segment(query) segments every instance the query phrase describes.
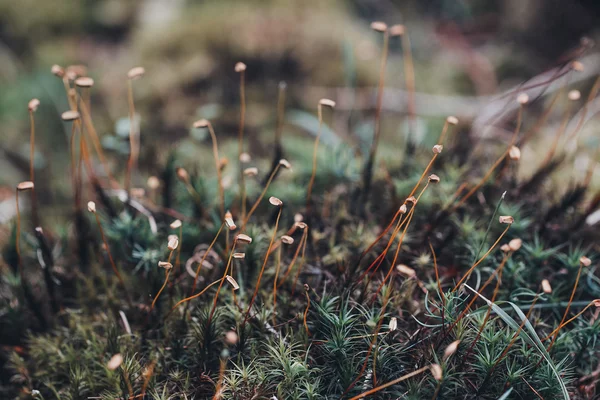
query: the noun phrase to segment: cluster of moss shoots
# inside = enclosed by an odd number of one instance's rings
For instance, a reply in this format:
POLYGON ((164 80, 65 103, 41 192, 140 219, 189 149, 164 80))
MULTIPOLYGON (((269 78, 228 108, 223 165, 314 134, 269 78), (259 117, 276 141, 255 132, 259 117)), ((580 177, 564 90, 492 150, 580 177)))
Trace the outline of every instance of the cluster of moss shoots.
MULTIPOLYGON (((384 37, 372 145, 365 151, 361 177, 327 181, 317 156, 324 117, 335 111, 335 101, 322 98, 317 105, 319 128, 312 153, 303 160, 286 160, 282 131, 286 88, 281 85, 272 168, 263 175, 245 149, 245 64, 234 65, 240 77, 240 112, 237 161, 233 167, 219 155, 218 136, 209 120, 194 121, 193 128, 208 131, 214 159, 214 175, 189 172, 170 156, 160 176, 149 176, 146 190, 131 186, 139 177, 140 132, 134 106, 134 81, 143 84, 144 68, 132 68, 127 76, 130 125, 130 153, 121 184, 112 173, 92 121, 89 96, 95 82, 79 67, 53 67, 52 72, 63 81, 70 109, 61 116, 71 131, 69 152, 73 199, 73 229, 45 233, 43 199, 36 198, 33 160, 35 139, 34 116, 40 101, 30 101, 31 145, 30 178, 16 187, 17 212, 13 240, 5 246, 7 264, 2 285, 2 338, 11 338, 4 348, 2 392, 6 396, 43 399, 194 399, 533 398, 547 399, 592 396, 598 385, 598 314, 600 281, 594 274, 592 244, 599 236, 584 221, 600 202, 598 193, 589 204, 583 203, 591 181, 593 167, 553 204, 545 191, 555 189, 543 184, 565 159, 561 142, 578 138, 589 103, 598 93, 599 80, 593 85, 576 129, 566 133, 572 107, 566 107, 564 120, 538 170, 529 181, 516 179, 522 148, 543 125, 567 87, 560 90, 540 117, 528 117, 528 83, 505 98, 518 106, 513 114, 514 130, 502 147, 491 164, 476 152, 474 140, 457 132, 462 128, 457 118, 448 117, 432 151, 408 146, 402 165, 392 170, 376 163, 389 38, 401 36, 409 104, 408 119, 414 121, 414 78, 408 35, 403 26, 388 27, 379 21, 371 26, 384 37), (281 179, 306 191, 305 201, 287 201, 281 179), (23 228, 19 201, 28 197, 32 230, 23 228), (452 156, 452 147, 465 144, 474 151, 470 158, 452 156), (236 185, 226 184, 223 174, 229 168, 235 168, 236 185), (293 167, 306 161, 308 174, 298 173, 293 167)), ((582 70, 583 64, 574 59, 557 70, 556 78, 582 70)), ((568 92, 569 105, 580 100, 579 91, 568 92)))

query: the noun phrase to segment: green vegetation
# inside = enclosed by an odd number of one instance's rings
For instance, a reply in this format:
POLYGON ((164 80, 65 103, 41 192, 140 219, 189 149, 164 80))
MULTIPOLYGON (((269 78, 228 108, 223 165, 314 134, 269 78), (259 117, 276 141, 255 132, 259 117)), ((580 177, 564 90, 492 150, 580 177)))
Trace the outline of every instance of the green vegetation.
MULTIPOLYGON (((535 136, 540 117, 528 109, 535 103, 547 108, 544 99, 528 99, 519 90, 507 94, 509 133, 492 144, 469 135, 470 124, 451 117, 428 125, 441 127, 417 141, 412 110, 406 115, 406 143, 379 141, 386 60, 383 56, 373 123, 352 125, 361 140, 350 144, 338 137, 328 125, 337 110, 332 100, 320 99, 312 115, 296 110, 286 113, 285 88, 280 86, 275 122, 249 135, 245 121, 254 118, 244 96, 246 66, 238 63, 234 69, 240 80, 239 126, 224 139, 219 130, 234 125, 228 115, 212 120, 189 118, 190 136, 149 150, 144 147, 145 112, 136 113, 136 92, 151 84, 142 67, 123 75, 123 93, 127 93, 129 117, 117 124, 129 150, 119 154, 94 126, 94 82, 80 66, 51 69, 65 87, 68 110, 61 115, 70 139, 64 171, 52 171, 67 176, 60 191, 68 218, 57 222, 40 195, 32 156, 30 177, 16 188, 17 214, 4 242, 0 289, 1 397, 24 399, 314 399, 407 398, 560 399, 592 397, 598 386, 600 280, 595 266, 600 230, 585 221, 600 204, 600 197, 591 184, 594 163, 582 174, 566 166, 566 143, 577 138, 582 126, 560 128, 556 146, 535 155, 520 153, 535 136), (522 163, 535 164, 534 173, 526 178, 518 171, 522 163), (570 176, 567 183, 552 180, 557 173, 570 176), (292 128, 306 130, 311 136, 289 134, 292 128)), ((402 26, 372 25, 384 38, 384 55, 392 36, 402 36, 405 85, 414 97, 410 44, 402 26)), ((596 96, 600 80, 590 86, 588 99, 570 98, 583 109, 596 96)), ((29 108, 32 124, 45 104, 31 102, 29 108)), ((44 135, 43 127, 32 125, 31 142, 44 135)), ((563 75, 576 73, 571 62, 559 70, 563 75)))

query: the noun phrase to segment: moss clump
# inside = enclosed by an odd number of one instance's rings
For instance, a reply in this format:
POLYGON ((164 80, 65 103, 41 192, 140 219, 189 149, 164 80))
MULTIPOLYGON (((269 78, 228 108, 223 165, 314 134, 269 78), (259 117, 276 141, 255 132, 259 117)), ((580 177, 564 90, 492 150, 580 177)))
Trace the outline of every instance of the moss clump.
MULTIPOLYGON (((23 216, 19 247, 16 228, 6 234, 0 296, 0 339, 3 370, 0 391, 3 397, 56 399, 175 398, 287 399, 368 398, 576 398, 589 396, 596 391, 600 324, 593 312, 600 285, 594 265, 599 231, 584 222, 598 205, 598 194, 588 200, 589 179, 572 176, 574 184, 566 188, 546 184, 565 157, 559 156, 552 169, 542 163, 533 181, 518 176, 520 158, 511 146, 527 144, 518 122, 512 138, 484 149, 464 133, 469 127, 450 119, 433 152, 426 141, 409 140, 400 156, 386 164, 374 163, 369 193, 363 190, 365 147, 344 145, 318 122, 315 134, 325 136, 313 155, 312 140, 284 136, 274 156, 265 151, 253 160, 237 152, 236 142, 219 136, 219 121, 215 121, 220 148, 212 149, 208 135, 197 154, 186 140, 156 154, 153 162, 128 163, 134 182, 151 173, 145 192, 120 186, 122 170, 103 171, 81 97, 72 107, 81 107, 81 118, 72 123, 75 142, 71 172, 75 194, 71 220, 51 225, 40 196, 23 216), (86 214, 84 203, 93 198, 97 204, 86 214), (37 217, 44 230, 30 229, 37 217), (284 154, 292 166, 278 160, 284 154), (471 149, 468 155, 455 149, 471 149)), ((257 147, 258 139, 242 138, 242 149, 257 147)), ((294 125, 312 122, 303 114, 295 114, 294 125)), ((36 190, 20 193, 20 199, 28 199, 36 190)), ((513 116, 521 121, 521 107, 513 116)), ((526 118, 526 128, 536 123, 526 118)))

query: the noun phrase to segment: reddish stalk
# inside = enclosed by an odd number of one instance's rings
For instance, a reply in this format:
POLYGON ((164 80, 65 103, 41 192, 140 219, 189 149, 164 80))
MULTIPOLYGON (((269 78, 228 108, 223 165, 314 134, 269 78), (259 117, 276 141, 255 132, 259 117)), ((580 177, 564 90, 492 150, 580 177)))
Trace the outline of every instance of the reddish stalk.
POLYGON ((434 250, 430 240, 428 238, 428 242, 433 258, 434 264, 434 268, 436 279, 438 289, 442 303, 441 313, 442 323, 442 332, 445 327, 445 304, 446 306, 445 298, 445 294, 442 288, 441 283, 439 276, 439 272, 438 267, 436 254, 434 250))
POLYGON ((130 152, 128 160, 125 181, 125 188, 128 198, 130 194, 131 184, 131 177, 134 169, 137 165, 137 161, 139 157, 140 144, 139 131, 138 127, 136 126, 135 115, 135 109, 133 91, 133 80, 140 78, 146 72, 140 67, 132 68, 128 73, 128 96, 129 118, 129 130, 130 152))
POLYGON ((368 247, 361 254, 357 262, 358 265, 362 260, 375 246, 389 231, 394 224, 396 220, 402 213, 400 209, 401 208, 399 208, 394 215, 391 221, 390 222, 386 227, 368 247))
POLYGON ((444 297, 439 276, 438 266, 437 261, 436 254, 434 250, 430 240, 428 238, 428 242, 433 258, 434 264, 434 268, 438 290, 440 293, 442 300, 443 305, 445 306, 445 297, 444 297))
POLYGON ((430 181, 429 180, 421 191, 409 213, 405 219, 407 222, 399 239, 394 258, 386 275, 377 290, 373 297, 372 301, 374 301, 379 294, 385 284, 389 279, 396 265, 397 260, 399 253, 401 249, 404 238, 412 220, 417 205, 421 197, 429 186, 430 181))
POLYGON ((350 400, 358 400, 366 398, 368 396, 378 392, 386 388, 401 382, 405 380, 418 375, 424 372, 430 368, 430 366, 426 366, 416 370, 403 376, 369 390, 351 398, 350 400))
POLYGON ((303 324, 306 331, 307 337, 311 336, 307 323, 307 317, 310 306, 310 298, 309 294, 310 288, 306 283, 304 286, 305 290, 305 294, 307 301, 307 305, 304 312, 303 319, 303 324))
POLYGON ((224 278, 220 278, 222 279, 217 280, 206 286, 203 290, 196 294, 185 298, 176 303, 165 317, 165 319, 180 305, 184 303, 194 299, 200 296, 206 292, 209 288, 216 284, 226 279, 224 278))
POLYGON ((222 182, 221 165, 219 156, 218 149, 217 139, 212 125, 207 119, 202 119, 194 122, 193 127, 196 128, 208 128, 209 133, 211 137, 212 143, 213 154, 215 163, 217 178, 217 187, 219 195, 220 201, 220 217, 224 218, 225 213, 224 198, 224 190, 222 182))
POLYGON ((460 286, 467 279, 475 268, 490 254, 506 233, 509 229, 511 225, 512 224, 508 224, 504 231, 502 233, 494 243, 488 250, 477 262, 473 264, 464 276, 459 281, 455 286, 452 292, 455 292, 460 286))
POLYGON ((80 189, 78 185, 78 176, 79 174, 76 160, 75 139, 78 127, 79 126, 77 122, 79 120, 80 116, 78 112, 73 110, 65 112, 61 115, 62 120, 66 122, 68 121, 72 122, 70 141, 69 145, 70 149, 71 178, 74 195, 75 210, 79 211, 81 210, 80 189))
POLYGON ((281 265, 281 252, 282 246, 280 246, 277 251, 276 271, 273 283, 273 325, 275 325, 276 318, 277 302, 277 287, 279 276, 281 265))
POLYGON ((288 169, 290 168, 290 164, 285 160, 282 159, 278 164, 273 170, 268 179, 263 190, 260 195, 255 202, 243 221, 242 220, 241 232, 245 231, 245 228, 250 218, 255 211, 258 206, 266 193, 267 190, 279 170, 282 166, 288 169))
MULTIPOLYGON (((416 118, 415 95, 415 84, 414 67, 410 39, 403 26, 402 28, 401 38, 402 46, 402 51, 404 55, 404 67, 406 87, 408 94, 408 110, 411 132, 414 134, 416 130, 416 118)), ((394 28, 393 26, 390 30, 394 28)))
POLYGON ((359 284, 363 280, 366 275, 373 269, 372 275, 376 272, 384 260, 398 233, 408 220, 409 215, 405 219, 400 218, 398 221, 391 235, 385 248, 382 252, 369 266, 361 275, 358 280, 359 284))
POLYGON ((213 317, 216 310, 217 303, 220 291, 227 277, 233 256, 237 244, 238 238, 237 240, 237 236, 234 240, 228 259, 224 273, 217 290, 213 299, 213 304, 209 316, 208 321, 209 325, 213 317))
POLYGON ((219 400, 222 398, 223 386, 224 375, 226 366, 226 359, 221 357, 220 361, 219 376, 215 390, 215 393, 213 397, 213 400, 219 400))
POLYGON ((600 299, 595 299, 590 302, 584 309, 568 320, 561 324, 553 331, 543 339, 541 340, 544 341, 548 339, 554 335, 558 334, 559 330, 573 321, 583 314, 588 309, 592 306, 599 307, 600 307, 600 299))
POLYGON ((195 276, 191 291, 190 292, 190 296, 195 292, 198 279, 200 271, 206 258, 212 249, 218 238, 225 224, 223 222, 213 240, 205 251, 205 252, 198 265, 195 276))
POLYGON ((362 189, 363 205, 366 205, 370 189, 372 178, 372 171, 375 161, 380 135, 380 121, 383 99, 383 98, 386 64, 387 64, 389 41, 389 34, 387 25, 382 22, 375 22, 371 24, 371 28, 379 32, 383 33, 383 45, 380 65, 379 78, 375 115, 374 122, 375 120, 374 128, 373 139, 366 164, 363 173, 363 187, 362 189))
POLYGON ((158 266, 166 269, 166 273, 164 282, 162 286, 156 295, 151 305, 150 312, 154 309, 155 304, 159 297, 162 292, 166 286, 169 280, 170 273, 173 267, 171 263, 172 256, 174 251, 179 245, 178 239, 169 240, 168 247, 170 251, 167 262, 158 262, 158 266))
POLYGON ((488 170, 482 179, 452 208, 451 213, 457 209, 467 201, 478 189, 482 187, 494 171, 509 154, 511 149, 516 142, 520 131, 522 122, 523 106, 527 103, 528 99, 526 95, 523 94, 518 97, 519 105, 517 116, 517 121, 515 129, 510 142, 505 151, 488 170))
POLYGON ((584 265, 588 266, 592 263, 587 257, 583 257, 580 259, 578 271, 575 283, 573 289, 571 293, 570 298, 558 328, 554 330, 554 335, 551 342, 546 350, 549 352, 553 346, 557 338, 560 331, 564 325, 566 319, 576 292, 580 278, 582 270, 584 265))
POLYGON ((100 142, 99 137, 95 128, 92 121, 90 111, 83 100, 80 104, 80 108, 82 116, 82 121, 85 126, 87 132, 92 140, 92 144, 96 153, 97 154, 106 175, 111 183, 112 187, 120 187, 112 175, 105 156, 100 142))
POLYGON ((307 226, 303 231, 302 236, 299 242, 293 257, 284 275, 281 279, 277 285, 278 289, 287 279, 293 269, 295 263, 297 259, 301 249, 303 248, 307 239, 307 228, 308 230, 307 226))
MULTIPOLYGON (((361 262, 365 255, 373 249, 373 248, 389 231, 398 217, 404 213, 402 206, 396 211, 396 212, 391 221, 377 238, 362 252, 357 264, 361 262)), ((409 199, 415 193, 424 178, 429 171, 435 160, 438 156, 439 152, 436 150, 430 161, 416 184, 415 184, 408 197, 409 199)), ((449 125, 458 125, 458 120, 456 117, 450 116, 446 120, 438 141, 438 145, 442 146, 448 131, 449 125)), ((406 201, 402 204, 406 205, 406 201)))
POLYGON ((305 228, 306 231, 304 235, 304 239, 302 247, 302 250, 301 261, 297 269, 293 284, 292 285, 292 290, 291 292, 293 296, 301 273, 305 263, 305 253, 308 240, 308 227, 305 228))
MULTIPOLYGON (((344 396, 353 388, 364 373, 368 364, 368 361, 373 351, 376 347, 377 338, 382 326, 386 310, 389 303, 389 300, 393 291, 392 287, 389 288, 391 289, 387 291, 383 300, 382 301, 382 306, 380 311, 379 320, 375 329, 371 343, 368 349, 366 357, 361 369, 358 375, 346 389, 342 395, 342 397, 344 396)), ((401 239, 396 250, 394 258, 392 262, 392 269, 394 265, 395 266, 397 259, 401 246, 401 239)), ((410 213, 414 214, 414 210, 417 203, 418 203, 418 199, 416 199, 410 213)), ((421 192, 419 198, 424 192, 427 187, 426 185, 421 192)), ((406 231, 405 227, 404 234, 406 231)), ((428 183, 432 180, 430 179, 428 183)))
POLYGON ((241 212, 242 220, 244 219, 246 210, 245 197, 245 177, 243 171, 243 167, 241 159, 244 152, 244 145, 243 141, 244 133, 246 108, 245 93, 245 75, 246 65, 241 62, 237 62, 234 68, 240 75, 239 91, 240 101, 240 111, 238 137, 238 156, 240 184, 240 191, 239 195, 241 200, 241 212))
MULTIPOLYGON (((452 330, 458 323, 468 313, 478 297, 476 294, 470 301, 462 312, 458 316, 454 322, 450 326, 448 329, 448 332, 452 331, 452 330)), ((494 277, 498 274, 500 265, 494 271, 490 276, 479 289, 479 292, 483 292, 492 281, 494 277)))
POLYGON ((248 306, 243 324, 244 326, 249 318, 252 307, 258 293, 259 288, 262 277, 270 254, 270 250, 276 237, 280 218, 282 210, 282 202, 278 199, 279 200, 278 208, 278 212, 273 232, 263 263, 256 283, 254 292, 248 306))
POLYGON ((332 100, 326 99, 320 99, 318 106, 318 118, 319 124, 317 136, 315 139, 313 151, 312 170, 311 176, 308 184, 307 193, 306 206, 307 214, 310 214, 311 199, 312 193, 312 188, 315 180, 317 169, 317 152, 321 134, 323 118, 322 115, 322 107, 325 106, 333 108, 336 104, 332 100))

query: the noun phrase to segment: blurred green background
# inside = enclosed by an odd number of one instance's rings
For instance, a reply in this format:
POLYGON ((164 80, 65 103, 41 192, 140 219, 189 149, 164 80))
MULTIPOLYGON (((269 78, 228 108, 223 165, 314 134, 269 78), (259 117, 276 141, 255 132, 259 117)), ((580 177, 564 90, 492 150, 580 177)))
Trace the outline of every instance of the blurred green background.
MULTIPOLYGON (((59 117, 68 108, 62 82, 50 73, 51 65, 84 65, 95 82, 91 99, 93 119, 114 171, 123 171, 128 152, 127 70, 135 66, 144 66, 147 74, 134 84, 136 108, 141 118, 142 155, 135 185, 144 186, 147 175, 156 174, 173 147, 190 165, 211 167, 208 140, 189 128, 197 118, 209 118, 214 123, 223 153, 234 159, 239 111, 239 76, 232 68, 238 60, 247 64, 247 137, 251 156, 269 158, 275 125, 278 84, 287 82, 285 138, 284 145, 289 153, 310 151, 314 137, 316 104, 322 96, 339 102, 324 139, 321 157, 328 159, 328 147, 338 148, 342 142, 353 158, 371 139, 382 37, 368 27, 373 20, 404 24, 411 39, 415 66, 418 124, 411 136, 415 142, 432 145, 447 114, 461 118, 460 134, 480 135, 470 125, 483 111, 493 96, 558 65, 577 48, 583 36, 598 37, 600 3, 595 1, 473 0, 396 1, 392 0, 225 0, 203 1, 165 0, 124 1, 118 0, 26 0, 16 1, 0 0, 0 200, 11 201, 16 183, 27 178, 29 150, 28 100, 35 97, 42 102, 36 114, 37 134, 35 163, 38 169, 37 188, 46 205, 57 210, 50 218, 60 218, 70 192, 68 178, 68 128, 59 117)), ((399 166, 398 158, 408 134, 402 49, 398 38, 390 41, 382 131, 384 146, 380 146, 380 159, 399 166)), ((600 62, 594 57, 586 65, 585 75, 570 82, 586 96, 600 62)), ((524 154, 536 154, 536 147, 560 124, 561 111, 557 111, 524 154)), ((593 147, 594 124, 585 126, 581 147, 593 147)), ((6 201, 0 209, 1 222, 6 222, 13 214, 6 201)), ((532 121, 546 103, 542 98, 528 113, 532 121)), ((491 135, 494 140, 502 139, 502 132, 491 135)), ((521 173, 528 174, 528 165, 522 166, 521 173)))

